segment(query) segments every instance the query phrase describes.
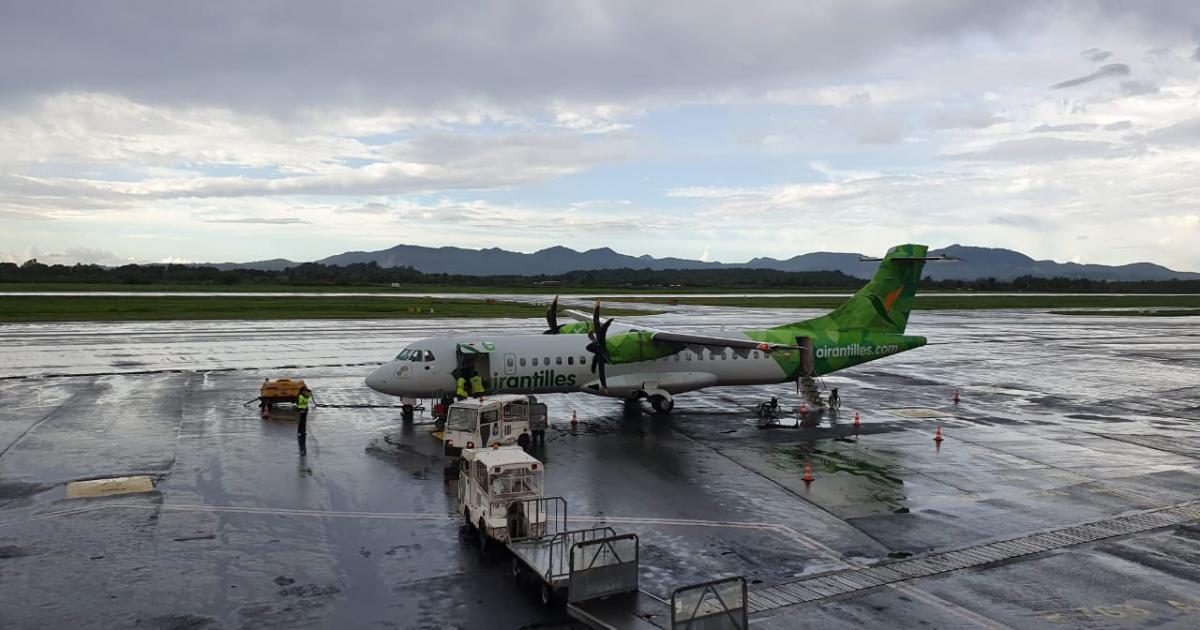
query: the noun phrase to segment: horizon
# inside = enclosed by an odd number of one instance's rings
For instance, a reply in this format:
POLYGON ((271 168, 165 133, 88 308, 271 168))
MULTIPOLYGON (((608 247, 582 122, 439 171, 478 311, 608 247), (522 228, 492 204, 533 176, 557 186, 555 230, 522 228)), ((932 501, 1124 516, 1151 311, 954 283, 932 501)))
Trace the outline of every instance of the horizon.
POLYGON ((963 243, 1018 251, 1036 260, 1112 265, 1147 262, 1180 271, 1200 270, 1200 201, 1194 183, 1199 169, 1200 3, 1171 0, 1122 5, 1077 0, 1060 3, 838 3, 819 11, 791 2, 738 5, 614 1, 593 5, 536 3, 343 6, 301 1, 282 13, 272 4, 74 3, 70 12, 24 2, 0 8, 0 260, 106 264, 320 259, 348 251, 377 251, 395 243, 532 252, 555 246, 707 261, 789 257, 818 251, 878 254, 899 242, 963 243))
MULTIPOLYGON (((800 256, 820 254, 866 256, 881 256, 885 253, 822 250, 798 253, 780 258, 765 256, 752 257, 743 261, 701 260, 668 256, 655 256, 651 254, 632 254, 607 246, 603 246, 582 250, 560 245, 553 245, 530 251, 500 249, 510 254, 533 255, 549 250, 564 249, 577 254, 584 254, 606 250, 615 254, 638 259, 649 258, 655 260, 674 258, 691 262, 704 262, 716 265, 747 265, 755 260, 770 259, 782 262, 800 256)), ((98 264, 105 267, 115 267, 124 264, 150 265, 165 264, 179 264, 197 266, 232 265, 245 265, 281 261, 298 264, 319 263, 325 259, 345 254, 383 252, 399 247, 419 247, 433 250, 442 249, 464 249, 479 252, 486 248, 465 248, 451 245, 433 246, 417 245, 401 243, 381 250, 352 250, 326 255, 310 260, 299 260, 283 257, 237 261, 153 261, 129 262, 113 264, 48 262, 37 258, 27 259, 50 265, 59 264, 98 264)), ((1007 248, 984 247, 954 243, 946 246, 929 246, 929 252, 937 252, 955 248, 966 248, 1008 251, 1029 257, 1036 262, 1050 262, 1058 264, 1099 265, 1114 267, 1142 264, 1160 265, 1151 261, 1138 260, 1121 263, 1108 264, 1085 261, 1064 261, 1034 258, 1023 252, 1007 248)), ((1200 273, 1200 270, 1165 267, 1171 271, 1181 273, 1200 273)), ((10 261, 0 261, 18 265, 25 261, 10 261)))

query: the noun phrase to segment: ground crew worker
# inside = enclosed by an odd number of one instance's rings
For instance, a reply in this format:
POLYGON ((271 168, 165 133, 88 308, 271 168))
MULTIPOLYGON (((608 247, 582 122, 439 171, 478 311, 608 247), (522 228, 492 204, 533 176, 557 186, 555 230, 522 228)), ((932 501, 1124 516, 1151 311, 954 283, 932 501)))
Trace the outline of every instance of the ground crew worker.
POLYGON ((828 406, 832 409, 840 409, 840 397, 838 393, 838 388, 832 388, 828 402, 828 406))
POLYGON ((482 378, 477 372, 474 372, 470 378, 471 396, 482 396, 484 389, 482 378))
POLYGON ((467 381, 461 370, 456 376, 456 396, 459 400, 463 400, 469 397, 467 390, 467 381))
POLYGON ((299 413, 297 439, 298 437, 299 451, 301 455, 306 455, 306 423, 309 407, 312 401, 311 396, 311 390, 305 388, 300 391, 298 396, 296 406, 299 413))

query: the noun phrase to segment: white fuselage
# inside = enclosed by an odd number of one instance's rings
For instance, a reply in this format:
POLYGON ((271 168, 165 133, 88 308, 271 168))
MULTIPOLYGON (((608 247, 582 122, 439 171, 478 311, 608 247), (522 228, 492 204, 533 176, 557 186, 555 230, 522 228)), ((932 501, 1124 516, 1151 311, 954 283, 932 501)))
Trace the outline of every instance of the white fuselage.
POLYGON ((586 349, 591 340, 584 334, 558 334, 465 339, 440 337, 418 340, 408 346, 408 358, 389 361, 366 377, 366 385, 383 393, 412 398, 434 397, 455 392, 454 372, 460 365, 459 344, 474 343, 476 347, 488 347, 488 352, 477 356, 475 365, 489 394, 508 393, 526 394, 584 392, 623 398, 655 393, 670 395, 712 386, 778 383, 788 379, 785 371, 768 353, 758 350, 686 349, 660 359, 606 366, 607 391, 601 391, 598 375, 591 370, 592 353, 586 349))

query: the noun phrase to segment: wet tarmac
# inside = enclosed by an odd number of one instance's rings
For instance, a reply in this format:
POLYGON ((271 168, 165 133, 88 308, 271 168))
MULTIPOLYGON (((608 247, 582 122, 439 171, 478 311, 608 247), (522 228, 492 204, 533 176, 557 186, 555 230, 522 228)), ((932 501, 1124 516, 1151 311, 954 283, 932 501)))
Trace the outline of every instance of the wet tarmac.
MULTIPOLYGON (((534 320, 207 322, 5 325, 0 333, 0 627, 276 628, 281 627, 571 628, 562 611, 548 611, 509 578, 506 562, 482 563, 454 515, 454 487, 427 425, 401 423, 395 401, 364 388, 361 377, 413 339, 437 333, 540 330, 534 320), (265 422, 247 402, 264 377, 303 376, 326 406, 310 415, 308 456, 298 456, 294 420, 281 411, 265 422), (67 498, 70 481, 149 475, 154 492, 67 498)), ((825 378, 845 401, 839 415, 759 429, 750 408, 773 394, 794 402, 789 385, 708 390, 679 397, 671 418, 626 411, 615 401, 583 395, 547 396, 553 422, 543 450, 549 494, 567 497, 573 527, 606 524, 641 537, 641 589, 664 599, 678 586, 722 576, 745 575, 754 590, 892 559, 958 549, 1200 500, 1200 318, 1093 318, 1014 311, 917 313, 909 331, 930 337, 930 346, 825 378), (946 439, 939 446, 931 439, 939 423, 946 439), (803 482, 806 463, 816 479, 803 482)), ((1200 522, 1187 522, 755 613, 753 627, 1200 627, 1200 522)), ((689 331, 754 326, 798 320, 810 312, 694 307, 645 319, 649 325, 689 331)))

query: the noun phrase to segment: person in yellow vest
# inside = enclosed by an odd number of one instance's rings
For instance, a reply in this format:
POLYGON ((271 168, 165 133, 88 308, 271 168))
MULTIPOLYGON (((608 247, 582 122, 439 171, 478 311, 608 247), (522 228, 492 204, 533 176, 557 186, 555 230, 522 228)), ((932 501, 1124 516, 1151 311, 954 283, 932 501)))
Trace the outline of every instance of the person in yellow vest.
POLYGON ((301 455, 306 455, 306 424, 309 408, 311 404, 315 404, 313 400, 311 391, 307 388, 302 388, 298 396, 296 406, 299 413, 298 426, 298 436, 299 451, 301 455))
POLYGON ((467 380, 463 372, 460 370, 456 375, 456 397, 460 400, 468 399, 467 384, 467 380))
POLYGON ((484 392, 484 385, 481 377, 476 371, 470 378, 471 396, 481 396, 484 392))

